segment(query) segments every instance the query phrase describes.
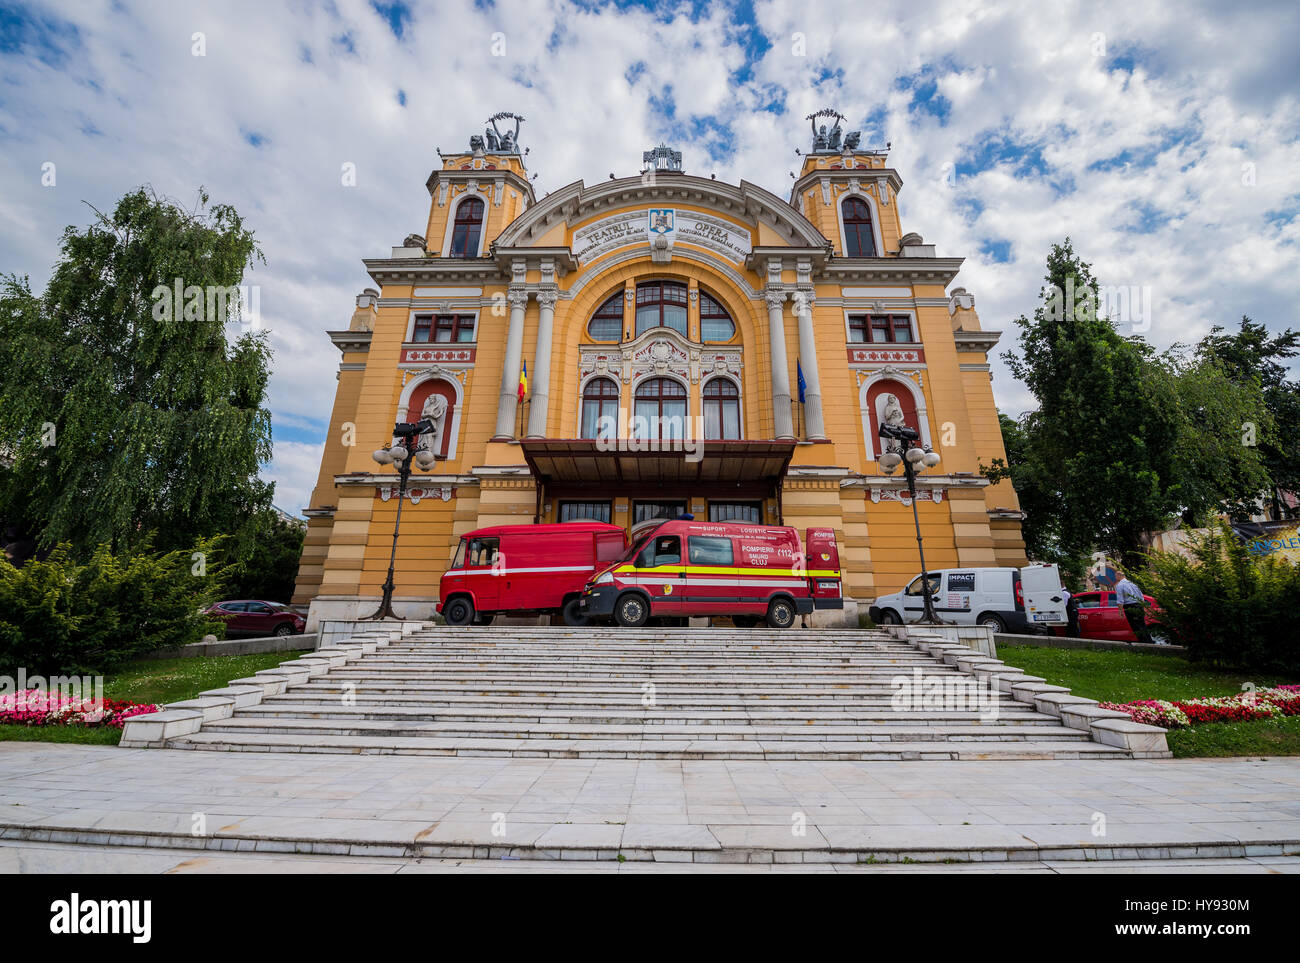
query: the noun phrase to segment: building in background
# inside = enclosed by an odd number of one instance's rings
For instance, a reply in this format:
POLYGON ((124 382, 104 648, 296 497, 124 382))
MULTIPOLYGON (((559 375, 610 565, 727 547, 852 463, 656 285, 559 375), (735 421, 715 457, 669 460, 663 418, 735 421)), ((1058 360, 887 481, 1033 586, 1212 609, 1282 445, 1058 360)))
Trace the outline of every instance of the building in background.
MULTIPOLYGON (((431 200, 424 235, 411 235, 388 256, 364 261, 375 286, 359 294, 349 327, 327 333, 341 352, 338 385, 294 598, 316 619, 362 617, 376 610, 387 568, 397 498, 395 471, 375 464, 371 452, 390 443, 394 422, 434 417, 437 465, 411 479, 397 559, 395 608, 410 617, 429 615, 460 534, 484 525, 598 519, 638 531, 682 512, 704 519, 836 528, 841 548, 845 595, 860 602, 897 590, 920 570, 911 509, 901 476, 879 471, 879 427, 886 419, 908 423, 943 457, 940 466, 921 475, 918 507, 931 568, 1025 564, 1018 500, 1009 482, 990 485, 978 469, 1004 453, 986 358, 1000 334, 982 329, 970 292, 952 285, 962 263, 903 229, 898 204, 902 181, 883 151, 862 149, 832 111, 812 116, 812 143, 787 199, 746 181, 730 184, 684 172, 680 153, 662 146, 644 153, 642 174, 588 186, 579 181, 535 198, 515 129, 499 132, 499 114, 465 152, 445 155, 426 183, 431 200)), ((856 626, 854 604, 844 614, 856 626)))

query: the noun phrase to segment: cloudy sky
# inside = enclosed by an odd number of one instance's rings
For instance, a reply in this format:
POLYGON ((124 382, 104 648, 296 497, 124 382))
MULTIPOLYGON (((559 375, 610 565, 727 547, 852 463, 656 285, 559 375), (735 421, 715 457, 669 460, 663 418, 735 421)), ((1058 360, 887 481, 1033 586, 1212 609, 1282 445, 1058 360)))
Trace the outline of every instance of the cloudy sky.
MULTIPOLYGON (((901 173, 903 223, 947 255, 967 258, 958 282, 972 291, 986 328, 1005 330, 1002 349, 1014 343, 1013 317, 1033 309, 1049 244, 1069 234, 1103 283, 1137 289, 1143 309, 1126 322, 1162 348, 1248 314, 1276 329, 1294 325, 1300 202, 1299 6, 1293 2, 1043 3, 822 0, 686 3, 577 2, 573 0, 253 2, 0 2, 0 271, 30 275, 37 291, 46 284, 60 232, 141 183, 190 205, 201 184, 215 201, 233 203, 256 232, 268 260, 246 279, 261 288, 261 312, 276 354, 270 403, 274 418, 276 503, 295 513, 308 503, 335 386, 337 352, 322 332, 347 326, 354 294, 370 283, 360 263, 424 228, 435 149, 461 150, 492 112, 512 109, 528 118, 521 136, 539 195, 582 177, 589 183, 638 172, 641 151, 663 140, 683 150, 687 171, 734 182, 744 177, 787 197, 811 110, 835 106, 872 147, 892 141, 891 164, 901 173), (354 163, 357 186, 343 187, 340 173, 354 163), (41 184, 45 163, 55 164, 55 186, 41 184)), ((1018 415, 1031 401, 999 361, 993 387, 1002 410, 1018 415)))

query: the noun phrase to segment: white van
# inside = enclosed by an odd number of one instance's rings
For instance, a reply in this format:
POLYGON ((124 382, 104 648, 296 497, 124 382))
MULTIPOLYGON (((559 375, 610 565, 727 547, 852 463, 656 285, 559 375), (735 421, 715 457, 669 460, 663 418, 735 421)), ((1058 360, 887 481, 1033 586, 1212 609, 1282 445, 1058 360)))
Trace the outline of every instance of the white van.
MULTIPOLYGON (((997 632, 1025 633, 1035 631, 1038 626, 1067 625, 1065 598, 1057 566, 1053 564, 1037 564, 1020 568, 959 568, 929 572, 930 589, 936 613, 942 621, 963 625, 985 625, 997 632)), ((877 598, 868 611, 875 624, 900 624, 924 618, 923 582, 918 574, 902 591, 877 598)))

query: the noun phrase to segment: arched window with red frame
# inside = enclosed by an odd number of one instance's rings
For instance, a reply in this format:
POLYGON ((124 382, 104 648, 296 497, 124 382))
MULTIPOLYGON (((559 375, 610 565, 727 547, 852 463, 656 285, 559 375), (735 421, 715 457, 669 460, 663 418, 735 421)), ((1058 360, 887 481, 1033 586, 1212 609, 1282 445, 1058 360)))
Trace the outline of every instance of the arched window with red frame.
POLYGON ((637 387, 634 398, 634 408, 631 434, 636 438, 684 439, 688 400, 686 388, 675 380, 668 378, 650 378, 637 387))
POLYGON ((846 257, 876 257, 876 249, 870 208, 861 198, 849 197, 842 203, 842 211, 846 257))
POLYGON ((588 323, 588 335, 593 341, 604 342, 618 342, 622 339, 624 293, 620 291, 607 299, 597 310, 588 323))
POLYGON ((449 253, 449 257, 460 258, 477 257, 483 224, 484 204, 481 199, 475 197, 463 200, 457 208, 453 226, 452 240, 449 253))
POLYGON ((686 284, 670 281, 651 281, 638 284, 636 291, 636 333, 638 337, 647 331, 660 326, 671 328, 684 336, 687 336, 687 310, 688 290, 686 284))
POLYGON ((580 437, 586 439, 595 439, 601 437, 613 437, 617 434, 618 412, 620 394, 618 384, 609 378, 598 377, 588 381, 583 390, 581 414, 580 437))
POLYGON ((730 379, 723 377, 714 377, 705 384, 702 394, 705 439, 710 440, 729 440, 740 439, 740 412, 738 387, 730 379))

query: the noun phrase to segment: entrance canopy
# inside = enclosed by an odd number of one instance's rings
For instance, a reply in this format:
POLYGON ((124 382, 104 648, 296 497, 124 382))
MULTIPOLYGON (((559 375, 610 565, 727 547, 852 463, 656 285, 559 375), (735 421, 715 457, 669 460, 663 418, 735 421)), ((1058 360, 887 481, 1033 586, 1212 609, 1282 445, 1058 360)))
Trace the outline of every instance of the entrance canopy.
POLYGON ((658 443, 662 448, 670 445, 678 450, 643 451, 633 450, 601 450, 605 448, 629 448, 650 443, 624 439, 606 441, 532 438, 520 440, 523 455, 537 484, 540 498, 543 487, 548 495, 582 494, 591 496, 598 492, 607 496, 689 493, 765 498, 778 493, 795 448, 795 441, 690 441, 691 449, 683 452, 680 440, 658 443))

